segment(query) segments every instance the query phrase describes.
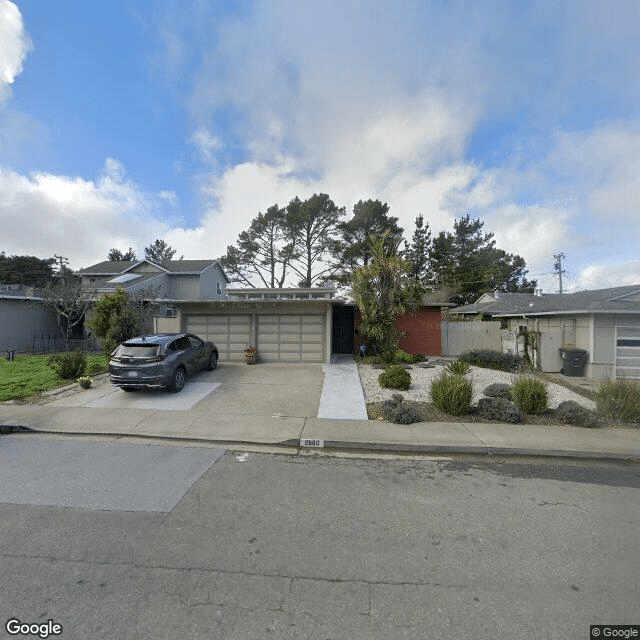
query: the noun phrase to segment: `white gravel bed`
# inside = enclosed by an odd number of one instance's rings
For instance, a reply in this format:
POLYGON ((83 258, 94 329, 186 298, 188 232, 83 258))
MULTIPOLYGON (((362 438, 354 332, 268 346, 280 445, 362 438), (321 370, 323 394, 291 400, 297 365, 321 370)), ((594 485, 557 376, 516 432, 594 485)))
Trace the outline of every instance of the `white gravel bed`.
MULTIPOLYGON (((395 393, 401 393, 406 400, 430 402, 429 392, 431 381, 444 370, 444 365, 437 365, 433 368, 425 368, 414 366, 409 370, 411 377, 411 387, 407 390, 399 391, 381 387, 378 381, 378 377, 383 370, 366 364, 357 364, 366 403, 383 401, 390 398, 395 393)), ((491 383, 502 383, 513 384, 517 375, 509 373, 471 366, 468 376, 473 383, 474 395, 472 403, 476 404, 483 395, 482 391, 491 383)), ((555 408, 563 401, 572 400, 591 410, 595 410, 595 402, 586 398, 559 384, 547 382, 549 408, 555 408)))

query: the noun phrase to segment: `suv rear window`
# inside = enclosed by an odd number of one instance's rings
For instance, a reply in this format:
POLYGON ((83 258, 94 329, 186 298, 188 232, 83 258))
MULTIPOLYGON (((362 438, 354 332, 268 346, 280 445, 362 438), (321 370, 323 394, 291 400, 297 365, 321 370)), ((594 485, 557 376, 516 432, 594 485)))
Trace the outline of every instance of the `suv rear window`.
POLYGON ((119 346, 114 355, 118 357, 128 357, 143 358, 156 356, 158 354, 159 344, 126 344, 126 343, 119 346))

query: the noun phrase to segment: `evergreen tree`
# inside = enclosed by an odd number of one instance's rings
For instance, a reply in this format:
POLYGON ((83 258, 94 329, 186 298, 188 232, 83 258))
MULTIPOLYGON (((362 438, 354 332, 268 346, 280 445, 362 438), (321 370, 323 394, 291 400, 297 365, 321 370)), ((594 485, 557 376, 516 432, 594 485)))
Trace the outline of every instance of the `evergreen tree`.
POLYGON ((416 217, 415 223, 416 227, 413 234, 411 245, 405 241, 405 258, 411 265, 409 276, 420 282, 426 282, 429 275, 429 253, 431 249, 431 232, 428 223, 424 224, 424 216, 421 214, 416 217))
POLYGON ((515 291, 527 290, 536 285, 536 281, 529 281, 525 279, 526 271, 524 258, 495 248, 494 233, 483 233, 484 222, 467 215, 454 222, 454 233, 441 231, 433 240, 429 253, 430 283, 433 288, 451 288, 454 292, 450 301, 459 305, 472 303, 483 294, 497 289, 515 291))
POLYGON ((332 242, 331 248, 338 271, 336 279, 343 284, 350 283, 354 269, 368 265, 372 255, 370 239, 375 236, 381 236, 388 232, 385 242, 392 244, 402 236, 403 230, 398 224, 398 217, 390 216, 388 205, 378 200, 369 200, 364 201, 360 200, 354 205, 352 218, 340 224, 337 230, 341 238, 332 242))
POLYGON ((254 286, 257 280, 265 287, 283 287, 290 272, 290 263, 295 254, 295 240, 292 236, 287 221, 287 211, 275 204, 264 213, 260 213, 252 221, 248 230, 241 233, 236 242, 236 246, 228 246, 226 255, 220 260, 231 281, 248 286, 254 286))
POLYGON ((345 214, 345 207, 339 208, 327 194, 315 194, 303 202, 297 196, 289 204, 287 208, 287 224, 289 236, 293 239, 296 248, 291 261, 291 268, 300 278, 298 285, 302 287, 311 287, 319 281, 325 280, 328 275, 334 271, 335 267, 331 262, 331 251, 340 221, 345 214))
MULTIPOLYGON (((145 254, 145 259, 150 261, 156 264, 161 265, 173 259, 177 251, 167 244, 164 240, 156 239, 154 243, 144 248, 145 254)), ((180 259, 183 259, 183 255, 180 259)))
POLYGON ((130 246, 127 251, 123 253, 123 252, 116 248, 111 248, 108 254, 107 259, 111 261, 137 261, 136 251, 130 246))

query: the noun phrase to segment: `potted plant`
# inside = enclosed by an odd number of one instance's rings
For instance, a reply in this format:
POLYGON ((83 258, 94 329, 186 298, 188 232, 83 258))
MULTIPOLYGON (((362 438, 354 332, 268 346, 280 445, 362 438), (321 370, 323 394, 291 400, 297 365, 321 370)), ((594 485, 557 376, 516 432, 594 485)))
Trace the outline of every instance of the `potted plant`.
POLYGON ((246 359, 246 363, 249 365, 255 364, 257 360, 257 349, 254 345, 249 345, 244 347, 244 354, 246 359))

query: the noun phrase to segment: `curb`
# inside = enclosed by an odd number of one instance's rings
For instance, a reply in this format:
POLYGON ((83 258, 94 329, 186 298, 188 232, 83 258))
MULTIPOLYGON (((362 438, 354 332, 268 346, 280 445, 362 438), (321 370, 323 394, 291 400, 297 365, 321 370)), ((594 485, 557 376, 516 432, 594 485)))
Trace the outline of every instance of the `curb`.
POLYGON ((0 428, 0 434, 21 433, 78 436, 95 436, 99 437, 148 439, 152 440, 176 442, 203 443, 241 450, 245 446, 276 447, 287 447, 308 452, 321 451, 325 449, 341 451, 367 451, 415 454, 477 455, 489 458, 500 456, 548 458, 564 458, 571 459, 624 461, 640 464, 640 455, 622 452, 614 452, 554 449, 516 448, 467 445, 447 445, 388 443, 324 440, 322 447, 300 446, 300 439, 291 439, 279 442, 261 442, 250 440, 228 440, 209 438, 192 438, 176 436, 162 436, 142 434, 114 433, 105 432, 95 433, 35 429, 21 425, 2 424, 0 428))

